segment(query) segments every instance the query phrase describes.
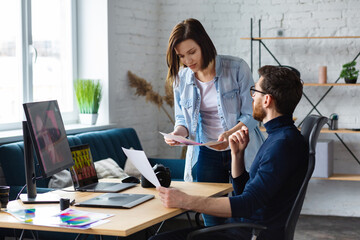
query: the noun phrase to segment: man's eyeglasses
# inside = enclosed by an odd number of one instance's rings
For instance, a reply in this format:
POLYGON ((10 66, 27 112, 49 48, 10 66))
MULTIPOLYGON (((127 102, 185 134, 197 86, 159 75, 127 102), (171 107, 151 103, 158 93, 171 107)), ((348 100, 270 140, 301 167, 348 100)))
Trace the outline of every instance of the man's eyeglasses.
POLYGON ((255 92, 256 92, 266 95, 264 94, 268 94, 267 93, 260 91, 256 89, 255 90, 255 86, 252 86, 250 89, 250 95, 253 96, 255 92))

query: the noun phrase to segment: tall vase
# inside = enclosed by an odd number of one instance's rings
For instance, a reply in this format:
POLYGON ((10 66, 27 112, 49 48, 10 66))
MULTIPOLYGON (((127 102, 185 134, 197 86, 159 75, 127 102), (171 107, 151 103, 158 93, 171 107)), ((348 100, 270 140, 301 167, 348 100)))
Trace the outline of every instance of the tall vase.
POLYGON ((325 84, 327 81, 327 67, 325 66, 320 66, 319 69, 319 78, 318 80, 319 84, 325 84))
POLYGON ((97 112, 96 114, 80 114, 80 123, 86 125, 95 125, 98 117, 98 116, 97 112))

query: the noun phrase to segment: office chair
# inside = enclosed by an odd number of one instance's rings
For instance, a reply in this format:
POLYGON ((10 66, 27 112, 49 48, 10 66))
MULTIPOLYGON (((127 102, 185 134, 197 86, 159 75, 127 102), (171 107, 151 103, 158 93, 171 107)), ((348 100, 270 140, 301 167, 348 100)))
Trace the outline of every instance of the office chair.
MULTIPOLYGON (((303 204, 308 184, 314 170, 315 164, 315 150, 318 137, 321 129, 328 119, 326 117, 315 115, 310 115, 305 118, 302 126, 301 133, 309 142, 309 159, 308 168, 305 177, 295 200, 285 225, 285 233, 284 240, 293 240, 295 229, 303 204)), ((257 224, 245 223, 233 223, 221 225, 200 229, 192 232, 188 235, 187 240, 194 240, 201 235, 233 228, 252 228, 252 240, 255 240, 262 230, 266 229, 266 227, 257 224)))

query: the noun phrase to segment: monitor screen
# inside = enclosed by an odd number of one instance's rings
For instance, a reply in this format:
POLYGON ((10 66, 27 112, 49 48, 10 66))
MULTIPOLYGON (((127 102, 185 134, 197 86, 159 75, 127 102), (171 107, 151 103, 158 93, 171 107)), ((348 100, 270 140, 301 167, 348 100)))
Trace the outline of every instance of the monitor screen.
POLYGON ((71 153, 65 130, 58 104, 56 100, 48 101, 28 103, 23 104, 28 126, 29 132, 42 173, 42 177, 49 177, 58 172, 74 165, 74 162, 71 153))

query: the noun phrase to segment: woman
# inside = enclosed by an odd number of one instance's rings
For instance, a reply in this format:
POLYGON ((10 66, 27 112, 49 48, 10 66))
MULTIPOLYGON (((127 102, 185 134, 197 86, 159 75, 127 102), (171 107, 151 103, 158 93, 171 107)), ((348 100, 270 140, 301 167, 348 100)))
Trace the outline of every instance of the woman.
MULTIPOLYGON (((249 128, 251 140, 245 154, 245 161, 248 169, 264 139, 257 126, 257 122, 252 117, 252 99, 249 93, 250 87, 254 85, 251 72, 244 60, 235 57, 218 55, 211 40, 200 22, 195 19, 187 19, 176 25, 171 32, 167 52, 168 75, 167 80, 168 84, 172 84, 174 89, 175 123, 174 130, 171 134, 190 138, 198 142, 221 141, 226 142, 210 147, 188 146, 186 158, 184 181, 193 181, 193 172, 198 182, 229 182, 229 174, 231 163, 231 153, 228 143, 228 137, 245 125, 249 128)), ((204 216, 206 226, 219 224, 224 221, 210 216, 204 216)), ((179 143, 165 137, 165 142, 172 146, 179 143)))

